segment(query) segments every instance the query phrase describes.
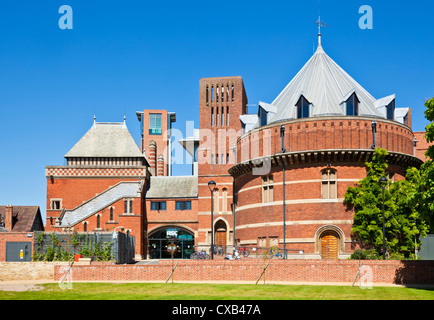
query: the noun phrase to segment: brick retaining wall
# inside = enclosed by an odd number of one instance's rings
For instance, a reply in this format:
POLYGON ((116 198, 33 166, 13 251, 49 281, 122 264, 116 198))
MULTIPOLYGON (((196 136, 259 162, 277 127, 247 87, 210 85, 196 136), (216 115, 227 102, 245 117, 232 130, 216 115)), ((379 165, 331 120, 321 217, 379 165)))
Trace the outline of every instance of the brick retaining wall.
MULTIPOLYGON (((269 265, 265 273, 266 281, 271 282, 331 282, 352 283, 359 268, 359 261, 342 260, 334 261, 308 260, 288 260, 286 261, 268 261, 269 265)), ((244 261, 183 261, 179 262, 174 274, 174 282, 190 281, 195 282, 217 281, 236 282, 250 282, 255 283, 264 268, 264 262, 244 261)), ((172 266, 171 261, 160 261, 159 265, 74 265, 72 281, 165 281, 170 274, 172 266)), ((372 282, 384 284, 434 284, 434 261, 397 261, 363 261, 363 264, 372 268, 372 282)), ((54 280, 59 280, 62 275, 60 266, 54 266, 54 280)))

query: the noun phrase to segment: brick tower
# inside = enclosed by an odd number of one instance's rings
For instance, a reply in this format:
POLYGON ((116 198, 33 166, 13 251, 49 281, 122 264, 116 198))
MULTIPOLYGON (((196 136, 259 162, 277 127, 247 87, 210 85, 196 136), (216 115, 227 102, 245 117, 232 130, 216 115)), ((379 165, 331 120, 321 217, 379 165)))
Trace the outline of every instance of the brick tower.
POLYGON ((199 87, 199 145, 197 158, 198 162, 198 181, 199 211, 198 215, 199 227, 197 241, 198 246, 209 246, 211 242, 211 192, 207 183, 212 180, 216 182, 216 186, 213 192, 214 205, 213 214, 214 244, 223 246, 232 245, 234 240, 232 207, 233 191, 233 178, 228 174, 228 170, 235 162, 234 144, 241 133, 240 115, 247 114, 247 98, 242 78, 241 76, 227 77, 204 78, 200 80, 199 87))

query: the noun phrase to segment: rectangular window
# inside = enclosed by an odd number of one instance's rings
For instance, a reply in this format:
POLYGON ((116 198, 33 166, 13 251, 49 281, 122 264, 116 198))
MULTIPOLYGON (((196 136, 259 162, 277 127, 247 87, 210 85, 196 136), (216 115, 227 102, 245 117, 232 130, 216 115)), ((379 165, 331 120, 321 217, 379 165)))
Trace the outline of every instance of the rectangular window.
POLYGON ((224 126, 224 107, 222 107, 221 110, 221 125, 224 126))
POLYGON ((166 201, 152 201, 151 204, 151 210, 153 211, 166 210, 166 201))
POLYGON ((59 199, 51 199, 50 204, 50 209, 55 210, 60 210, 61 208, 61 200, 59 199))
POLYGON ((209 102, 209 88, 210 87, 206 86, 206 102, 207 106, 209 102))
POLYGON ((124 202, 124 212, 127 214, 131 214, 132 212, 132 202, 134 202, 130 199, 125 199, 124 202))
POLYGON ((229 124, 229 107, 227 107, 226 118, 226 126, 230 125, 229 124))
POLYGON ((214 126, 214 109, 215 108, 211 107, 211 126, 214 126))
POLYGON ((191 210, 191 201, 176 201, 175 206, 175 210, 191 210))
POLYGON ((161 135, 162 133, 162 114, 149 114, 149 134, 152 135, 161 135))
POLYGON ((264 203, 273 202, 273 176, 271 175, 267 175, 269 176, 263 176, 262 179, 262 202, 264 203))
POLYGON ((327 169, 322 171, 322 176, 321 195, 322 199, 336 199, 337 197, 336 175, 336 170, 327 169))
POLYGON ((231 98, 233 102, 234 100, 234 86, 232 83, 231 92, 231 98))
POLYGON ((219 126, 219 109, 220 108, 216 107, 216 118, 215 116, 216 120, 216 126, 219 126))

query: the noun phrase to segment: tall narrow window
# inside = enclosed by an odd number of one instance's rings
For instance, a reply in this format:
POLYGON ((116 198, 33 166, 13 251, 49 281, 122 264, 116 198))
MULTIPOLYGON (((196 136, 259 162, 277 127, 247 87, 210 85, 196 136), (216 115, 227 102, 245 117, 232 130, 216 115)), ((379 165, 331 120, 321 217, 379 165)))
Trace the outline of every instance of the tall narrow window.
POLYGON ((210 87, 206 86, 206 102, 207 106, 209 102, 209 88, 210 87))
POLYGON ((219 100, 219 86, 216 86, 216 102, 220 101, 219 100))
POLYGON ((125 200, 124 201, 124 207, 125 213, 132 213, 132 201, 131 199, 127 199, 125 200))
POLYGON ((219 126, 219 108, 217 107, 215 108, 216 112, 216 118, 215 116, 216 120, 216 126, 219 126))
POLYGON ((221 110, 221 126, 224 126, 224 107, 222 107, 221 110))
POLYGON ((110 207, 110 221, 113 221, 113 217, 114 219, 113 214, 113 207, 110 207))
POLYGON ((215 188, 213 192, 214 192, 213 198, 214 202, 214 206, 213 210, 214 212, 218 212, 220 211, 219 204, 220 201, 219 196, 219 189, 215 188))
POLYGON ((226 126, 229 126, 229 108, 227 105, 226 120, 226 126))
POLYGON ((336 199, 337 197, 336 173, 336 171, 332 169, 326 169, 321 172, 322 176, 321 181, 322 185, 321 186, 321 195, 322 199, 336 199))
POLYGON ((101 227, 101 220, 100 217, 101 219, 100 215, 97 215, 97 229, 100 229, 101 227))
POLYGON ((214 126, 214 109, 215 108, 211 107, 211 126, 214 126))
POLYGON ((216 154, 216 164, 219 164, 219 154, 216 154))
POLYGON ((359 102, 357 97, 354 92, 347 100, 346 103, 346 114, 349 116, 357 116, 358 114, 358 104, 359 102))
MULTIPOLYGON (((386 107, 387 119, 390 120, 394 120, 395 106, 395 100, 391 101, 386 107)), ((407 122, 408 124, 408 120, 407 118, 407 122)))
POLYGON ((223 84, 221 87, 221 102, 224 102, 225 92, 225 87, 223 84))
POLYGON ((227 195, 228 191, 227 188, 223 188, 222 191, 222 211, 223 213, 227 213, 227 195))
POLYGON ((83 231, 86 232, 87 232, 87 226, 88 222, 84 222, 83 225, 83 231))
POLYGON ((231 90, 231 98, 233 102, 234 100, 234 86, 232 83, 231 90))
POLYGON ((229 99, 229 85, 227 85, 226 88, 226 100, 228 103, 229 99))
POLYGON ((162 133, 162 114, 149 114, 149 134, 152 135, 161 135, 162 133))
POLYGON ((262 176, 262 202, 265 203, 272 202, 273 200, 273 177, 272 175, 262 176))
POLYGON ((309 116, 309 107, 310 105, 307 99, 304 98, 304 96, 301 96, 296 105, 297 109, 297 117, 298 119, 303 118, 308 118, 309 116))
POLYGON ((211 103, 214 99, 214 88, 215 87, 211 86, 211 103))

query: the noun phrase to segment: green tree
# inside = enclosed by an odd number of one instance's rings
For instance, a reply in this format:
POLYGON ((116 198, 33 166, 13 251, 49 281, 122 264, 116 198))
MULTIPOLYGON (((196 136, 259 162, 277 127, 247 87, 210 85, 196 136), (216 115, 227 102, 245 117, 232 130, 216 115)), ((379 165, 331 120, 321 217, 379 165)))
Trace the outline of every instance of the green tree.
MULTIPOLYGON (((408 168, 405 180, 394 182, 388 181, 384 191, 385 205, 385 230, 386 252, 389 257, 404 258, 410 258, 414 252, 415 245, 420 246, 420 236, 425 236, 428 228, 424 220, 419 213, 421 198, 419 191, 420 174, 417 168, 408 168)), ((388 154, 386 150, 377 148, 370 162, 366 162, 367 170, 367 176, 354 187, 349 187, 345 195, 345 203, 354 210, 352 234, 360 243, 361 247, 371 249, 378 255, 382 254, 383 236, 382 228, 383 224, 382 210, 383 200, 382 189, 379 182, 380 178, 388 175, 388 165, 386 159, 388 154)))
MULTIPOLYGON (((379 181, 380 178, 387 175, 387 171, 388 166, 386 162, 387 151, 383 149, 377 148, 373 156, 371 161, 366 163, 367 169, 367 174, 365 178, 359 181, 357 185, 353 187, 349 187, 345 195, 345 202, 350 208, 354 210, 352 234, 359 242, 361 247, 375 250, 378 255, 382 250, 382 190, 379 181)), ((385 198, 386 208, 390 208, 393 205, 390 200, 390 195, 389 188, 385 188, 385 198)), ((390 215, 389 209, 384 212, 386 217, 390 215)))
MULTIPOLYGON (((429 159, 422 165, 420 170, 421 174, 419 192, 421 196, 420 212, 423 217, 428 223, 430 227, 430 230, 434 230, 434 145, 431 145, 425 154, 429 159)), ((428 143, 434 142, 434 97, 426 101, 425 106, 426 106, 425 115, 426 119, 431 122, 425 127, 426 132, 425 137, 428 143)))

